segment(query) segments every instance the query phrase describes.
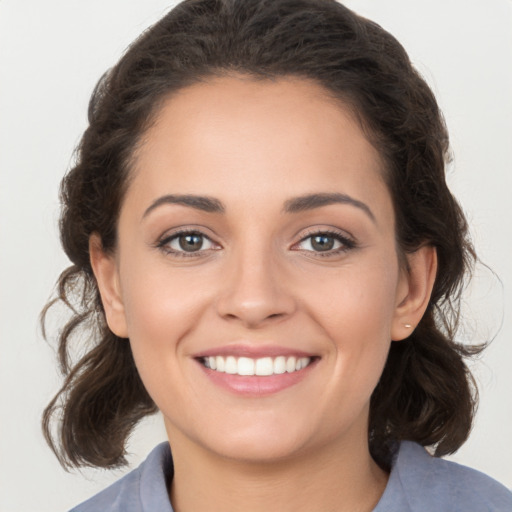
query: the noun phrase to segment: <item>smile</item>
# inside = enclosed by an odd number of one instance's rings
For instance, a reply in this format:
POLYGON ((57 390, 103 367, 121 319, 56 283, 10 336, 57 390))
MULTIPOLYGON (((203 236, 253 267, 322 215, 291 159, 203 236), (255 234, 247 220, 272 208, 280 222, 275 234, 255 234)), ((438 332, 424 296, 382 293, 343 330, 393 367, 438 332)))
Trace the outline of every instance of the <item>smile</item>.
POLYGON ((217 356, 202 357, 201 362, 205 367, 217 372, 243 376, 266 376, 279 375, 287 373, 295 373, 309 366, 312 360, 311 357, 280 356, 276 357, 264 357, 255 359, 247 357, 223 356, 217 356))

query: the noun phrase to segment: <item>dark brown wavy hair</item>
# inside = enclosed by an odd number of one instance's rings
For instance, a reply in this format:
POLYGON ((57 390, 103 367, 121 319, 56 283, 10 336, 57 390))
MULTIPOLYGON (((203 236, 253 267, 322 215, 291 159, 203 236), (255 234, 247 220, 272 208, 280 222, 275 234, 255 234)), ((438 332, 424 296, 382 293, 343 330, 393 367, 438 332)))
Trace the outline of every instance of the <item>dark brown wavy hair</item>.
POLYGON ((407 341, 393 342, 384 371, 370 401, 369 442, 372 455, 382 467, 388 467, 391 448, 399 440, 411 440, 433 448, 438 456, 456 451, 469 435, 476 404, 476 388, 464 360, 481 349, 458 344, 454 338, 459 318, 459 300, 464 280, 475 259, 463 213, 446 186, 445 165, 450 148, 443 118, 431 90, 413 67, 405 51, 396 39, 376 24, 359 16, 334 0, 184 0, 130 46, 119 62, 100 79, 89 105, 89 125, 80 142, 74 164, 62 181, 60 230, 62 245, 72 264, 59 278, 56 297, 45 308, 42 315, 43 330, 49 309, 62 302, 69 307, 70 317, 59 333, 58 356, 65 383, 43 413, 43 429, 47 440, 64 467, 87 465, 111 468, 125 463, 126 438, 142 418, 157 411, 137 372, 129 345, 109 330, 90 262, 88 245, 91 234, 99 234, 105 251, 115 251, 118 214, 129 179, 131 162, 138 143, 164 100, 179 89, 209 78, 234 73, 261 79, 293 77, 315 81, 356 112, 366 134, 386 162, 386 179, 395 207, 397 245, 403 255, 427 243, 437 248, 438 271, 427 312, 407 341))

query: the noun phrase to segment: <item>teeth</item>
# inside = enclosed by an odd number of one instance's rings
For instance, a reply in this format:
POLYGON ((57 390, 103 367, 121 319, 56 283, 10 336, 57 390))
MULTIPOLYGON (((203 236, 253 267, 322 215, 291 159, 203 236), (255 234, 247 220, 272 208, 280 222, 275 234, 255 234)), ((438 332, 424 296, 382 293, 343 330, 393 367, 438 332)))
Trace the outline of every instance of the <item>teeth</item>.
POLYGON ((278 356, 274 361, 274 373, 277 374, 284 374, 286 371, 286 358, 283 356, 278 356))
POLYGON ((229 374, 236 374, 238 370, 238 367, 236 358, 232 356, 228 356, 226 359, 225 368, 225 372, 229 374))
POLYGON ((287 357, 283 356, 279 356, 275 358, 267 357, 256 359, 245 357, 241 357, 237 358, 233 356, 210 356, 203 358, 203 363, 206 367, 219 372, 224 372, 230 374, 245 376, 268 376, 296 372, 306 367, 311 363, 311 358, 307 357, 297 358, 293 356, 287 357))
POLYGON ((256 360, 256 365, 255 374, 259 376, 269 376, 273 374, 274 370, 272 358, 268 357, 264 357, 266 358, 261 358, 256 360))
POLYGON ((307 367, 310 361, 310 358, 304 357, 305 358, 300 358, 301 369, 307 367))
POLYGON ((243 375, 250 376, 255 374, 255 361, 252 359, 244 357, 240 357, 238 360, 237 372, 239 375, 243 375))
POLYGON ((296 369, 296 358, 294 357, 289 357, 286 361, 286 371, 289 373, 294 372, 296 369))

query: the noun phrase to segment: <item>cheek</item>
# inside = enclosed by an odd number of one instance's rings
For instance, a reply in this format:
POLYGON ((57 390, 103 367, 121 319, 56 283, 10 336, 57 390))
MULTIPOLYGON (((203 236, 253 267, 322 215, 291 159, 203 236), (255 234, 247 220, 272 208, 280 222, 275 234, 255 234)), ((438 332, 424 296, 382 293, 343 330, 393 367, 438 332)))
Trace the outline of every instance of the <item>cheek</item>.
POLYGON ((338 272, 326 275, 324 279, 316 279, 316 287, 309 286, 309 291, 305 296, 318 317, 322 317, 322 323, 335 339, 345 333, 361 333, 356 337, 363 341, 371 342, 372 336, 365 337, 364 332, 390 336, 391 323, 395 312, 398 273, 397 262, 392 260, 388 264, 384 260, 371 265, 362 263, 341 268, 338 272))
POLYGON ((196 317, 208 300, 208 288, 195 286, 190 280, 151 273, 143 274, 140 279, 135 278, 131 280, 130 285, 124 290, 126 318, 130 337, 139 342, 151 345, 162 341, 168 345, 174 344, 185 335, 188 329, 194 325, 196 317))
POLYGON ((176 359, 182 352, 182 340, 194 329, 211 299, 209 295, 212 291, 210 286, 200 286, 200 279, 194 278, 186 272, 173 272, 166 268, 160 268, 155 264, 150 272, 144 270, 145 264, 137 268, 136 263, 130 262, 131 273, 125 273, 126 277, 122 285, 126 320, 130 342, 135 361, 144 382, 150 387, 150 383, 161 374, 173 375, 180 371, 176 359))
POLYGON ((150 396, 166 416, 172 416, 177 410, 182 417, 180 421, 189 416, 193 419, 195 410, 188 405, 191 401, 189 388, 183 384, 186 380, 186 369, 183 365, 186 344, 181 341, 187 339, 187 334, 195 328, 206 300, 200 288, 194 291, 194 287, 186 286, 186 281, 174 277, 171 284, 169 277, 157 272, 143 273, 133 276, 124 291, 126 316, 131 349, 138 372, 150 396))
POLYGON ((398 271, 394 274, 392 265, 385 266, 386 271, 382 273, 382 265, 373 266, 366 266, 364 271, 359 272, 354 268, 325 283, 326 287, 322 289, 318 288, 309 298, 310 310, 324 330, 334 346, 335 368, 335 377, 345 392, 349 390, 371 394, 381 375, 391 343, 391 331, 396 299, 396 287, 398 271))

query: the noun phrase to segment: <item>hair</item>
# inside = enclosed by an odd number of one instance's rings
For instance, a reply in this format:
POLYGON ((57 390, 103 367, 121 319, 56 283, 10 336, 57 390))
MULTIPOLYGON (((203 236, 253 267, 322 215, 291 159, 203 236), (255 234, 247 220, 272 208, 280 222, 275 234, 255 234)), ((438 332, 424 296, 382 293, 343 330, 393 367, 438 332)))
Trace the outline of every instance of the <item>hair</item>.
POLYGON ((138 374, 129 344, 109 331, 89 256, 89 237, 97 232, 105 252, 115 252, 117 220, 130 175, 131 163, 138 144, 164 100, 180 88, 218 76, 241 74, 258 79, 298 78, 314 81, 356 112, 363 129, 386 163, 385 177, 395 208, 397 245, 402 256, 428 244, 437 249, 438 271, 427 311, 407 341, 392 342, 385 368, 370 401, 369 434, 370 453, 382 467, 388 468, 393 447, 399 440, 411 440, 432 448, 438 457, 456 451, 469 435, 477 401, 477 391, 465 360, 483 348, 455 342, 464 277, 469 274, 476 256, 469 239, 465 216, 445 184, 445 165, 449 159, 448 133, 434 95, 414 68, 401 44, 380 26, 356 14, 334 0, 185 0, 139 37, 127 50, 119 62, 101 78, 90 100, 88 126, 77 149, 75 162, 62 181, 60 231, 62 246, 73 264, 59 276, 56 297, 47 304, 42 314, 43 333, 48 310, 61 301, 70 308, 70 316, 59 334, 58 358, 65 382, 43 414, 44 435, 64 467, 81 466, 115 467, 126 463, 126 440, 140 419, 157 411, 138 374), (72 347, 77 346, 81 356, 71 357, 72 347))

